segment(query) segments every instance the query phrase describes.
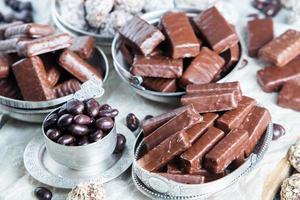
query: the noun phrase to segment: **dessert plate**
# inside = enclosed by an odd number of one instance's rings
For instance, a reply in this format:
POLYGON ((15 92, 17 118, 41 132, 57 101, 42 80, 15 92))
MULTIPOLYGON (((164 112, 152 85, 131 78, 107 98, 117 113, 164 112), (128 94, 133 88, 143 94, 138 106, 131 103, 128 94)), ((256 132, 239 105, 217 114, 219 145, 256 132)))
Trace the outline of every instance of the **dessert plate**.
POLYGON ((115 154, 109 159, 105 161, 101 165, 90 168, 83 170, 74 170, 70 168, 64 166, 54 161, 49 155, 46 148, 43 136, 41 135, 31 140, 27 146, 24 153, 24 164, 26 169, 32 177, 44 184, 55 187, 60 188, 69 189, 75 187, 78 183, 88 181, 99 181, 105 183, 114 179, 121 175, 125 171, 129 168, 133 161, 133 149, 135 141, 135 138, 133 134, 127 127, 120 123, 117 123, 117 132, 123 134, 126 138, 126 146, 124 150, 121 154, 115 154))

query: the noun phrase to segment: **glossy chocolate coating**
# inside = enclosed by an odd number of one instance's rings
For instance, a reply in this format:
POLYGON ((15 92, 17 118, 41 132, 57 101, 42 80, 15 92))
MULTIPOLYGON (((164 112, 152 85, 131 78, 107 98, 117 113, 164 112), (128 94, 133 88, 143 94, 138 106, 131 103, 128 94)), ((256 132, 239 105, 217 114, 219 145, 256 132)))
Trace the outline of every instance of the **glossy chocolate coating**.
POLYGON ((85 110, 86 114, 90 116, 91 117, 96 117, 98 115, 100 107, 100 104, 94 99, 89 99, 89 100, 85 102, 85 107, 86 105, 85 110))
POLYGON ((72 123, 73 119, 74 116, 70 114, 64 114, 60 116, 57 122, 57 126, 60 127, 64 127, 68 126, 72 123))
POLYGON ((201 84, 210 83, 221 70, 225 63, 224 59, 214 52, 205 47, 203 47, 199 54, 192 62, 184 72, 182 77, 180 80, 181 85, 185 86, 189 84, 201 84))
POLYGON ((194 57, 198 55, 200 50, 200 45, 191 25, 188 18, 186 14, 181 12, 168 12, 162 16, 161 22, 163 29, 167 36, 172 53, 171 54, 172 58, 176 59, 180 58, 189 57, 194 57))
POLYGON ((89 141, 92 142, 96 142, 103 138, 105 135, 103 131, 102 130, 98 130, 94 132, 89 135, 89 141))
POLYGON ((241 124, 252 108, 256 105, 256 101, 250 97, 244 96, 240 102, 239 103, 238 107, 230 111, 225 112, 217 121, 216 126, 217 124, 217 127, 226 132, 228 132, 232 129, 234 128, 238 128, 241 124))
POLYGON ((170 78, 179 78, 182 76, 183 70, 183 66, 182 59, 174 59, 164 56, 158 55, 160 56, 146 57, 139 55, 134 56, 134 61, 131 69, 131 73, 135 75, 138 75, 146 77, 170 78))
POLYGON ((195 124, 200 122, 201 120, 202 122, 202 116, 197 113, 195 109, 191 108, 179 114, 171 119, 146 137, 144 139, 145 146, 146 146, 148 151, 152 149, 156 146, 158 145, 167 138, 173 135, 177 132, 183 130, 185 130, 189 128, 195 124))
POLYGON ((108 117, 104 117, 97 119, 95 122, 95 126, 100 129, 104 131, 108 131, 112 129, 114 125, 114 120, 113 122, 112 118, 108 117))
POLYGON ((157 78, 153 78, 147 77, 149 78, 144 77, 146 78, 143 78, 143 86, 150 90, 161 92, 168 93, 176 92, 177 88, 176 79, 157 78))
POLYGON ((55 98, 55 95, 48 81, 46 71, 44 65, 42 61, 39 57, 35 56, 34 57, 26 58, 19 61, 13 64, 12 67, 13 72, 16 79, 24 100, 31 101, 43 101, 50 100, 55 98), (30 76, 30 78, 27 77, 30 76))
POLYGON ((76 91, 80 90, 81 83, 76 79, 71 79, 69 80, 64 82, 60 84, 55 87, 54 86, 54 91, 56 95, 57 99, 58 98, 70 95, 70 94, 74 94, 76 91))
POLYGON ((221 53, 233 46, 237 44, 239 40, 238 36, 235 31, 217 9, 216 7, 212 7, 202 12, 194 19, 196 26, 209 44, 212 49, 217 53, 221 53))
POLYGON ((22 24, 15 26, 10 27, 5 30, 4 36, 5 38, 9 38, 16 35, 25 35, 29 37, 36 38, 37 38, 50 35, 54 33, 54 29, 50 26, 49 25, 45 25, 39 24, 30 23, 28 24, 22 24))
POLYGON ((212 150, 207 153, 205 157, 204 164, 205 168, 210 170, 211 172, 216 173, 220 173, 224 172, 224 171, 232 161, 236 159, 246 148, 246 143, 249 137, 248 133, 246 130, 238 129, 234 129, 224 137, 212 150))
POLYGON ((24 23, 21 21, 16 21, 14 22, 5 24, 1 24, 0 27, 0 38, 1 40, 4 39, 4 34, 6 29, 8 28, 22 24, 24 23))
POLYGON ((82 114, 79 114, 73 117, 75 118, 73 119, 74 123, 81 125, 89 125, 93 123, 93 119, 90 117, 86 115, 82 114))
POLYGON ((71 135, 64 135, 60 137, 57 141, 57 143, 61 144, 62 145, 67 145, 67 146, 71 145, 76 141, 75 137, 74 137, 71 135))
POLYGON ((205 154, 213 148, 215 144, 221 140, 225 135, 225 133, 221 130, 214 127, 210 127, 207 132, 203 135, 193 144, 191 148, 190 148, 179 157, 183 160, 183 163, 185 167, 185 171, 190 174, 192 174, 198 172, 201 167, 202 158, 203 158, 205 154))
POLYGON ((281 35, 270 42, 259 50, 259 57, 266 62, 269 63, 273 64, 279 67, 285 66, 287 64, 295 58, 300 54, 300 32, 297 31, 292 29, 289 29, 281 35))
POLYGON ((0 78, 7 78, 9 75, 10 69, 10 67, 12 63, 11 57, 10 59, 9 55, 1 53, 0 54, 0 78))
POLYGON ((265 92, 272 92, 279 91, 285 82, 292 80, 300 79, 300 64, 299 66, 300 61, 300 57, 298 57, 283 67, 279 68, 280 67, 273 66, 267 67, 262 69, 257 72, 257 80, 260 85, 265 92))
POLYGON ((161 33, 161 31, 154 26, 148 23, 139 17, 138 16, 134 16, 128 23, 119 30, 120 34, 125 38, 125 40, 137 49, 144 55, 149 55, 161 42, 165 40, 165 36, 161 33))
POLYGON ((71 99, 73 100, 69 100, 66 104, 66 108, 69 113, 77 115, 78 114, 84 113, 83 112, 85 107, 83 102, 77 99, 71 99))
POLYGON ((52 87, 54 87, 58 82, 61 75, 61 72, 57 67, 53 66, 48 66, 50 67, 44 66, 46 67, 46 71, 48 79, 49 85, 52 87))
POLYGON ((126 145, 126 140, 125 136, 121 134, 117 134, 117 142, 116 147, 114 151, 114 153, 121 153, 124 149, 126 145))
POLYGON ((151 150, 141 158, 137 161, 139 165, 145 169, 146 170, 151 172, 159 169, 166 164, 176 156, 178 155, 187 149, 192 145, 189 141, 188 137, 184 131, 181 131, 174 134, 166 139, 153 149, 151 150))
POLYGON ((168 179, 179 183, 188 184, 201 184, 205 182, 205 177, 203 176, 198 175, 184 174, 178 174, 162 173, 158 173, 159 175, 164 177, 168 179))
POLYGON ((47 129, 56 125, 58 119, 58 115, 55 113, 51 114, 45 121, 44 123, 44 127, 47 131, 47 129))
POLYGON ((58 129, 52 128, 54 129, 49 129, 46 133, 47 137, 52 140, 55 141, 59 138, 62 134, 59 129, 58 129))
POLYGON ((98 114, 99 117, 109 117, 113 118, 117 116, 119 113, 120 112, 116 109, 112 109, 108 110, 100 110, 98 114))
POLYGON ((73 42, 73 38, 67 34, 57 34, 55 35, 51 35, 44 37, 28 41, 24 41, 18 42, 17 47, 17 51, 20 56, 22 56, 29 57, 47 53, 66 48, 70 46, 71 46, 72 42, 73 42))
POLYGON ((95 44, 96 42, 94 37, 88 36, 80 36, 75 39, 71 47, 69 47, 69 49, 77 54, 83 59, 87 60, 91 58, 95 49, 95 44))
POLYGON ((126 117, 126 124, 128 128, 132 131, 133 131, 137 130, 140 124, 140 122, 138 118, 133 113, 129 113, 126 117))
POLYGON ((89 132, 89 128, 87 126, 83 125, 74 124, 70 124, 67 129, 69 133, 71 133, 73 136, 77 137, 81 137, 87 135, 89 132))
POLYGON ((251 57, 257 57, 259 49, 266 45, 268 43, 273 40, 274 35, 273 26, 273 22, 272 18, 267 18, 265 19, 255 19, 251 21, 248 22, 247 30, 248 34, 248 55, 251 57))
POLYGON ((52 198, 52 192, 48 189, 44 187, 37 187, 36 189, 35 187, 34 194, 38 200, 51 200, 52 198))
POLYGON ((278 96, 278 102, 277 100, 278 105, 285 108, 289 108, 293 109, 297 111, 300 111, 300 82, 298 81, 289 81, 284 84, 278 96))
POLYGON ((92 66, 81 58, 75 53, 69 50, 64 50, 62 54, 60 56, 58 61, 61 67, 62 67, 82 82, 84 82, 94 77, 97 79, 102 80, 102 75, 100 71, 99 73, 99 70, 92 66))

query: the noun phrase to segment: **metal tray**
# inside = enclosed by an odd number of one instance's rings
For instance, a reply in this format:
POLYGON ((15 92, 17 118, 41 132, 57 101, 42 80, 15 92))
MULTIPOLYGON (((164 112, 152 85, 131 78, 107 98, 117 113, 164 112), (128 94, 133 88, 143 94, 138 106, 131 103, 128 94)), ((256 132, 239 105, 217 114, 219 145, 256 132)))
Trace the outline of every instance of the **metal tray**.
MULTIPOLYGON (((138 76, 133 76, 129 71, 130 67, 125 60, 119 48, 121 41, 121 37, 119 33, 117 33, 112 43, 111 52, 113 59, 113 65, 116 71, 122 80, 130 86, 136 93, 145 98, 154 101, 164 103, 174 104, 178 104, 181 96, 185 94, 185 91, 179 92, 169 93, 165 93, 148 90, 141 86, 142 78, 138 76)), ((147 13, 141 16, 145 20, 151 24, 157 24, 164 13, 170 11, 177 11, 186 12, 189 17, 194 17, 202 11, 195 9, 172 9, 170 10, 161 10, 147 13)), ((228 81, 230 77, 234 74, 242 63, 243 57, 244 57, 243 48, 245 46, 242 40, 240 40, 241 54, 239 61, 236 65, 233 70, 220 80, 217 82, 224 82, 228 81)), ((239 33, 241 31, 237 31, 240 37, 241 36, 239 33)))

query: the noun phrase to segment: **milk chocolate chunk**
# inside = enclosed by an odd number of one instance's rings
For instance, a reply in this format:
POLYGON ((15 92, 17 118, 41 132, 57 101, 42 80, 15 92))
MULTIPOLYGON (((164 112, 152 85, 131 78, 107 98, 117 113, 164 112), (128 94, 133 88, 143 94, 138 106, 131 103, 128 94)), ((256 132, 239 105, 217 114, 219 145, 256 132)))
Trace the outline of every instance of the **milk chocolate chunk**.
POLYGON ((51 26, 47 25, 37 24, 33 23, 30 23, 26 24, 22 24, 10 27, 5 30, 4 36, 5 38, 9 38, 16 35, 25 35, 32 38, 37 38, 50 35, 54 33, 54 29, 51 26))
POLYGON ((188 137, 184 131, 181 131, 169 137, 153 149, 151 150, 141 158, 137 161, 139 165, 145 169, 146 170, 151 172, 159 169, 169 162, 170 161, 176 156, 178 155, 190 147, 191 145, 189 141, 188 137))
POLYGON ((215 121, 219 116, 218 114, 212 113, 206 113, 204 114, 203 115, 203 119, 201 122, 194 125, 190 128, 186 130, 187 133, 189 137, 191 143, 193 143, 202 135, 206 132, 209 127, 213 126, 215 121))
POLYGON ((192 105, 186 105, 188 106, 183 106, 166 113, 159 115, 149 119, 143 121, 143 129, 144 137, 148 136, 151 133, 161 126, 167 122, 171 119, 178 115, 179 115, 185 111, 190 110, 188 109, 193 109, 192 105))
POLYGON ((44 64, 47 75, 47 77, 50 87, 52 87, 53 88, 58 82, 60 78, 62 73, 61 68, 57 65, 56 61, 56 57, 54 55, 50 54, 45 54, 41 56, 40 57, 44 64))
POLYGON ((82 82, 84 82, 94 77, 100 80, 102 80, 102 73, 88 63, 77 55, 77 54, 67 49, 63 51, 63 52, 60 56, 58 61, 60 66, 62 67, 70 73, 75 77, 82 82))
POLYGON ((183 68, 183 64, 182 59, 174 59, 164 56, 159 55, 157 56, 150 57, 146 57, 139 55, 134 56, 134 61, 131 70, 132 74, 147 77, 169 78, 179 78, 182 76, 183 68))
POLYGON ((184 86, 188 85, 189 84, 203 84, 211 82, 220 71, 224 65, 225 62, 224 59, 214 52, 205 47, 203 47, 199 54, 192 62, 184 72, 182 78, 180 79, 180 83, 184 86))
POLYGON ((248 55, 251 57, 257 57, 259 49, 266 45, 268 43, 273 40, 274 35, 273 26, 273 22, 272 18, 267 18, 265 19, 255 19, 251 21, 249 21, 247 26, 248 38, 248 55))
POLYGON ((164 177, 168 179, 179 183, 190 184, 201 184, 205 182, 205 177, 203 176, 198 175, 184 174, 176 174, 162 173, 158 173, 159 175, 164 177))
POLYGON ((146 147, 147 147, 147 150, 151 150, 162 142, 167 138, 179 131, 188 129, 189 128, 195 124, 200 122, 202 120, 202 116, 197 113, 195 109, 191 108, 192 109, 188 109, 174 117, 150 134, 144 138, 144 142, 146 147))
POLYGON ((238 168, 239 167, 246 161, 246 156, 245 158, 244 152, 238 156, 230 165, 229 168, 233 168, 233 170, 238 168))
POLYGON ((0 38, 1 40, 4 39, 4 34, 6 29, 8 28, 22 24, 24 23, 20 21, 16 21, 11 23, 5 24, 1 24, 0 27, 0 38))
POLYGON ((26 58, 19 61, 13 64, 12 67, 13 72, 16 79, 24 100, 31 101, 41 101, 50 100, 55 98, 55 94, 54 93, 50 87, 47 77, 46 71, 44 65, 42 61, 39 57, 35 56, 34 57, 26 58))
POLYGON ((157 78, 152 78, 148 77, 143 79, 143 86, 147 88, 148 89, 160 92, 170 93, 172 92, 176 92, 177 88, 176 79, 157 78))
POLYGON ((161 23, 163 27, 163 31, 166 33, 168 40, 169 41, 172 53, 171 54, 174 59, 182 58, 187 57, 194 57, 198 55, 200 50, 200 45, 191 25, 188 18, 186 14, 181 12, 169 12, 165 14, 164 14, 161 20, 161 23))
POLYGON ((283 87, 278 96, 278 105, 285 108, 289 108, 293 109, 297 111, 300 111, 300 82, 298 81, 288 81, 290 82, 286 82, 283 87))
POLYGON ((1 53, 0 54, 0 78, 7 78, 9 75, 10 69, 10 67, 12 63, 11 57, 10 59, 9 55, 1 53))
POLYGON ((119 47, 122 54, 126 62, 130 65, 134 64, 133 63, 134 57, 133 52, 131 52, 130 48, 126 42, 125 41, 121 41, 123 42, 119 45, 121 46, 119 47))
POLYGON ((257 106, 256 106, 252 108, 252 109, 248 114, 239 128, 247 131, 249 135, 249 139, 247 141, 247 148, 245 149, 245 153, 247 157, 251 154, 262 135, 264 134, 268 126, 271 121, 271 116, 268 110, 264 108, 257 106))
POLYGON ((227 90, 229 91, 213 91, 200 93, 190 94, 185 95, 181 98, 181 102, 183 106, 184 105, 192 104, 197 112, 201 113, 214 112, 231 110, 237 107, 238 106, 239 98, 234 91, 227 90))
POLYGON ((228 132, 232 129, 234 128, 238 128, 242 123, 245 118, 251 110, 256 104, 256 101, 250 97, 244 96, 240 102, 239 101, 238 107, 230 111, 225 112, 217 121, 216 123, 217 127, 226 132, 228 132))
POLYGON ((94 37, 88 36, 80 36, 75 39, 72 45, 69 49, 74 52, 76 53, 82 58, 86 60, 90 59, 91 58, 93 53, 95 49, 95 44, 96 42, 94 37))
POLYGON ((144 55, 149 55, 161 42, 165 40, 165 36, 161 33, 161 31, 154 26, 148 23, 139 17, 138 16, 134 16, 127 24, 120 29, 120 33, 127 42, 128 42, 137 49, 144 55))
POLYGON ((183 160, 183 163, 185 167, 185 171, 190 174, 196 173, 200 170, 201 166, 202 159, 206 153, 212 149, 216 143, 222 139, 224 137, 225 133, 221 130, 214 127, 210 127, 207 132, 203 135, 193 144, 191 148, 190 148, 179 157, 183 160))
POLYGON ((4 78, 0 78, 0 96, 2 96, 14 99, 20 99, 21 97, 19 89, 15 81, 11 80, 8 78, 2 79, 4 78))
POLYGON ((299 79, 300 77, 300 56, 299 56, 289 63, 283 67, 281 68, 274 66, 267 67, 258 71, 257 74, 257 80, 260 85, 265 92, 272 92, 279 91, 285 82, 292 80, 299 79))
POLYGON ((44 37, 28 41, 22 41, 18 42, 17 49, 18 54, 21 56, 29 57, 47 53, 50 52, 66 48, 70 46, 72 46, 71 45, 73 41, 72 37, 67 34, 57 34, 55 35, 51 35, 44 37))
POLYGON ((212 49, 217 53, 221 53, 233 46, 237 44, 239 41, 238 35, 236 33, 234 29, 232 29, 230 25, 221 14, 217 9, 216 7, 212 7, 202 12, 194 19, 196 26, 209 44, 212 49))
POLYGON ((170 174, 182 174, 181 170, 180 170, 174 162, 171 162, 167 164, 167 173, 170 174))
POLYGON ((71 79, 69 80, 64 82, 56 86, 54 89, 55 94, 57 98, 58 98, 70 95, 70 94, 74 94, 76 91, 80 90, 81 83, 77 80, 75 79, 71 79))
POLYGON ((300 54, 300 32, 295 30, 289 29, 284 33, 270 42, 259 50, 259 57, 266 62, 269 63, 273 64, 279 67, 283 67, 284 66, 295 58, 300 54))
POLYGON ((239 100, 243 99, 242 98, 242 93, 239 82, 235 81, 236 82, 215 83, 201 84, 193 84, 187 85, 186 90, 187 94, 191 94, 207 92, 220 91, 220 92, 225 91, 234 91, 239 100))
POLYGON ((249 138, 248 133, 246 130, 238 129, 234 129, 229 133, 210 151, 206 154, 204 164, 205 168, 209 170, 214 173, 222 173, 227 168, 229 164, 239 156, 245 150, 248 139, 249 138))

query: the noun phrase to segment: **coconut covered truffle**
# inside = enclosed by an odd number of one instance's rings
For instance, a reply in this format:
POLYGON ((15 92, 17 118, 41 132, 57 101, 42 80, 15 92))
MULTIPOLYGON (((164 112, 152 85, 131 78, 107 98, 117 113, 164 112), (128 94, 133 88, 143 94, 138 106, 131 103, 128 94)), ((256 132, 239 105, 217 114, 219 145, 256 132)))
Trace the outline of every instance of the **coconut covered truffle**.
POLYGON ((300 141, 298 141, 298 142, 294 144, 290 147, 288 155, 289 157, 289 161, 292 166, 299 172, 300 172, 300 141))
POLYGON ((161 9, 170 9, 175 7, 174 2, 173 0, 145 0, 145 4, 144 9, 146 12, 149 12, 161 9))
POLYGON ((281 195, 281 200, 299 200, 300 198, 300 174, 298 173, 297 173, 288 178, 284 180, 282 185, 281 188, 280 197, 281 195))
POLYGON ((117 9, 123 9, 128 12, 136 14, 135 13, 141 12, 145 4, 145 0, 116 0, 115 4, 116 4, 117 9))
POLYGON ((72 190, 68 195, 67 200, 104 200, 105 198, 105 192, 104 188, 102 184, 98 182, 89 182, 85 183, 81 183, 74 188, 72 190))
POLYGON ((124 10, 115 10, 109 14, 104 24, 101 26, 103 31, 110 34, 113 34, 130 20, 133 16, 131 13, 127 12, 124 10))
POLYGON ((61 7, 62 18, 74 26, 78 27, 79 28, 84 28, 86 24, 85 20, 84 7, 84 0, 61 0, 61 4, 60 9, 61 7))

